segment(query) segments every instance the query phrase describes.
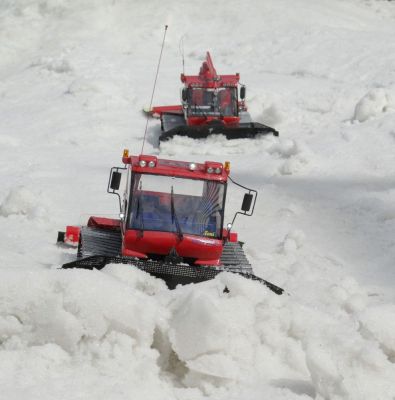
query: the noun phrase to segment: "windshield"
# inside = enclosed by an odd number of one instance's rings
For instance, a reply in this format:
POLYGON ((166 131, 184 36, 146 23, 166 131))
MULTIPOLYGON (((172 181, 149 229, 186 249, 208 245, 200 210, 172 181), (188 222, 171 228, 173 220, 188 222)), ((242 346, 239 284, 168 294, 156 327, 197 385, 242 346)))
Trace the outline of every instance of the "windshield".
POLYGON ((237 116, 237 97, 236 88, 228 87, 230 88, 218 88, 214 89, 208 88, 189 88, 188 91, 189 115, 194 116, 237 116))
POLYGON ((220 182, 196 180, 165 176, 142 174, 134 174, 128 219, 128 229, 173 232, 179 234, 189 234, 217 238, 222 238, 224 194, 225 196, 225 184, 220 182))

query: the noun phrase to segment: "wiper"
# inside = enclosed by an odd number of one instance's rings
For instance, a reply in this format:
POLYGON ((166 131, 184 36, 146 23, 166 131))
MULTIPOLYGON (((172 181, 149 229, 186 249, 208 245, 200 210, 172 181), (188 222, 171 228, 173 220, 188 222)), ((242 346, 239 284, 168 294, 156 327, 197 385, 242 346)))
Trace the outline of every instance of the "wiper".
POLYGON ((197 107, 198 109, 201 113, 202 113, 205 118, 206 119, 207 119, 207 115, 206 114, 200 106, 195 103, 194 106, 195 108, 195 112, 197 107))
POLYGON ((177 231, 178 236, 180 241, 183 240, 183 234, 178 220, 177 215, 175 211, 174 201, 174 197, 173 186, 171 186, 171 211, 172 223, 175 223, 177 231))
MULTIPOLYGON (((232 106, 232 115, 235 116, 235 104, 236 106, 236 110, 238 110, 238 100, 236 96, 234 91, 232 89, 231 94, 231 98, 233 103, 232 106)), ((236 115, 237 117, 237 114, 236 115)))

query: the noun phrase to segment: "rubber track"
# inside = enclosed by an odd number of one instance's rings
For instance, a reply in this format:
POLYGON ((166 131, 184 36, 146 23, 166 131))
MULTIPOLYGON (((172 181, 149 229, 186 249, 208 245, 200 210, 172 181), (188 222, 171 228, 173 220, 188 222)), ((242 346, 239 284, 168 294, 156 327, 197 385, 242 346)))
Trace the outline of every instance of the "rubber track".
POLYGON ((282 289, 254 275, 252 268, 247 259, 239 242, 228 242, 225 244, 223 254, 221 258, 222 265, 217 267, 199 266, 193 266, 181 264, 173 264, 164 262, 149 260, 141 260, 120 256, 122 241, 120 230, 104 230, 87 227, 83 227, 81 231, 81 238, 78 250, 78 260, 63 265, 62 268, 102 269, 106 264, 113 263, 131 264, 142 270, 160 278, 164 280, 170 288, 175 288, 177 284, 196 283, 212 279, 218 274, 224 271, 239 274, 248 279, 258 281, 266 286, 274 292, 279 295, 283 293, 282 289))

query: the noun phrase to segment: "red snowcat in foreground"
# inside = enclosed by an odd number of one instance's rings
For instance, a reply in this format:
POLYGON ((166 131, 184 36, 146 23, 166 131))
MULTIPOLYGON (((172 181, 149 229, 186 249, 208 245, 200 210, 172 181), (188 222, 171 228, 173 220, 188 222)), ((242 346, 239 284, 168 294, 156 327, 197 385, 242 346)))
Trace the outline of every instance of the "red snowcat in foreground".
POLYGON ((233 180, 229 177, 230 167, 229 163, 209 162, 201 163, 167 160, 148 155, 132 156, 125 150, 122 160, 125 167, 112 167, 107 191, 118 196, 120 211, 120 219, 112 219, 92 216, 85 227, 68 226, 65 232, 58 232, 58 242, 78 246, 77 259, 62 266, 62 268, 102 269, 107 263, 121 263, 130 264, 138 268, 164 280, 171 289, 178 284, 195 283, 214 278, 220 272, 227 271, 240 274, 247 278, 261 282, 278 294, 283 293, 282 289, 254 275, 235 232, 231 228, 237 214, 252 215, 256 200, 257 192, 235 183, 248 191, 244 196, 241 211, 236 213, 232 223, 224 229, 225 200, 228 180, 233 180), (126 188, 122 198, 118 192, 122 180, 126 188))
POLYGON ((162 132, 158 141, 165 141, 177 136, 186 136, 196 139, 204 138, 214 134, 222 134, 228 139, 253 138, 258 135, 271 134, 278 136, 278 131, 266 125, 252 121, 245 104, 246 87, 239 84, 239 74, 231 75, 218 75, 214 66, 209 52, 207 52, 206 59, 203 63, 198 76, 188 76, 181 73, 181 80, 184 84, 181 96, 182 105, 166 106, 156 106, 149 110, 149 114, 160 119, 162 132), (240 100, 238 91, 240 85, 240 100))

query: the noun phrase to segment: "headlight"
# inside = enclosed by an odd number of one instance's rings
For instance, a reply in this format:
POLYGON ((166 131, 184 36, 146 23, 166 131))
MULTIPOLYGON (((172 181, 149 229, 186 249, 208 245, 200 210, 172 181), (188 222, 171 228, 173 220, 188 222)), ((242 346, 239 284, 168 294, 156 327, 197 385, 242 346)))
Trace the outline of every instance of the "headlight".
POLYGON ((207 173, 211 174, 212 172, 213 174, 214 170, 212 167, 208 167, 207 169, 207 173))
POLYGON ((196 164, 192 162, 192 163, 189 164, 189 169, 193 171, 194 170, 196 169, 196 164))
POLYGON ((146 162, 145 160, 140 160, 139 163, 140 167, 145 167, 147 163, 146 162))
POLYGON ((215 173, 218 174, 220 174, 222 171, 222 169, 218 167, 215 169, 215 173))
POLYGON ((150 168, 155 167, 155 162, 151 160, 150 162, 149 160, 148 167, 152 167, 150 168))

